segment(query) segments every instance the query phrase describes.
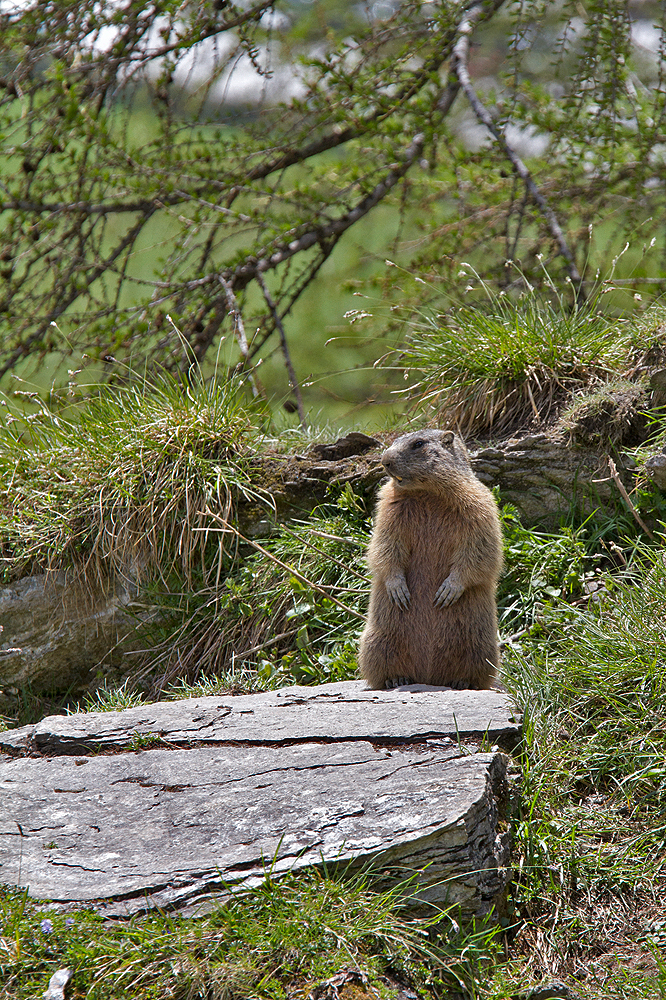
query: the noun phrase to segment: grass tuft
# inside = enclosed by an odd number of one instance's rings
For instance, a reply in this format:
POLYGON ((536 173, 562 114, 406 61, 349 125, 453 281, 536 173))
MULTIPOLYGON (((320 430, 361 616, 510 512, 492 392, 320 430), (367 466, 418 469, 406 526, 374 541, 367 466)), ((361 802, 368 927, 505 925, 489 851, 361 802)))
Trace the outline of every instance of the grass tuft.
POLYGON ((414 379, 408 392, 421 405, 428 402, 440 421, 455 427, 465 437, 503 434, 552 419, 575 394, 587 393, 616 380, 620 374, 639 380, 643 371, 639 362, 666 349, 666 337, 662 324, 616 318, 601 311, 601 296, 608 290, 605 284, 586 303, 570 303, 554 292, 550 299, 528 284, 520 295, 492 292, 484 285, 488 301, 454 307, 445 314, 423 314, 408 323, 408 335, 399 359, 414 379))
POLYGON ((146 644, 156 651, 145 671, 153 677, 153 694, 167 689, 187 693, 207 687, 206 676, 226 690, 249 691, 299 683, 319 683, 350 678, 356 673, 355 648, 370 585, 364 560, 369 534, 369 514, 362 500, 347 487, 336 500, 319 507, 308 520, 276 525, 272 536, 261 541, 262 552, 245 551, 234 569, 217 588, 204 582, 190 590, 155 593, 153 599, 159 612, 147 628, 146 644), (337 599, 360 616, 355 619, 332 599, 337 599))
POLYGON ((140 706, 144 701, 143 695, 139 691, 135 690, 127 677, 120 685, 114 686, 105 681, 95 689, 88 692, 84 698, 83 705, 77 704, 68 708, 68 713, 87 712, 110 712, 119 711, 140 706))
POLYGON ((213 541, 218 560, 209 558, 211 538, 200 530, 207 505, 228 516, 237 493, 253 496, 257 493, 247 473, 250 443, 258 435, 243 399, 242 388, 233 381, 208 383, 195 371, 189 384, 164 373, 149 383, 142 378, 120 388, 103 387, 64 414, 36 400, 37 410, 25 417, 6 407, 0 430, 0 530, 3 576, 6 581, 34 572, 68 569, 91 590, 106 586, 115 575, 132 589, 152 575, 165 579, 175 567, 189 580, 196 567, 207 576, 214 573, 225 552, 221 536, 213 541))

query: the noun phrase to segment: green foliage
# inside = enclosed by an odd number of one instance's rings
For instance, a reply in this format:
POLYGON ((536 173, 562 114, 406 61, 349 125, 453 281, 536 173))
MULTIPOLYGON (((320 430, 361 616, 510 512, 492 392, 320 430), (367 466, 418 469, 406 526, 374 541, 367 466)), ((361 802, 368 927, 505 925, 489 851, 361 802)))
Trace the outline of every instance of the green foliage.
POLYGON ((190 921, 177 915, 157 914, 116 923, 104 921, 92 912, 78 911, 68 916, 34 908, 26 894, 7 890, 0 894, 0 922, 4 933, 0 955, 0 998, 27 1000, 43 992, 54 969, 68 967, 75 973, 70 989, 92 1000, 130 998, 258 997, 282 1000, 351 967, 387 1000, 395 994, 399 984, 393 977, 409 975, 422 982, 435 977, 440 987, 479 982, 479 957, 491 947, 496 930, 482 927, 465 935, 442 913, 427 920, 409 921, 399 913, 398 903, 405 886, 378 892, 370 873, 346 874, 344 878, 314 871, 273 880, 267 870, 267 880, 258 890, 232 891, 232 898, 206 917, 190 921), (441 921, 441 930, 429 938, 429 927, 441 921))
MULTIPOLYGON (((636 948, 644 924, 659 910, 658 889, 665 876, 663 845, 666 834, 666 731, 663 725, 663 696, 666 683, 666 634, 664 627, 666 576, 663 549, 636 548, 630 575, 622 581, 606 575, 605 586, 588 601, 573 607, 558 603, 542 607, 539 631, 506 654, 503 674, 526 714, 527 756, 525 762, 524 785, 516 818, 517 882, 515 893, 520 922, 519 939, 528 942, 538 926, 545 951, 560 968, 566 968, 578 955, 590 961, 613 931, 610 913, 626 906, 625 931, 627 947, 636 948)), ((657 995, 665 980, 657 969, 647 982, 657 995)))
MULTIPOLYGON (((375 345, 342 323, 341 286, 374 276, 389 300, 420 309, 428 292, 422 286, 403 294, 398 270, 380 271, 386 254, 451 294, 463 260, 496 289, 513 290, 505 262, 516 260, 529 281, 566 292, 566 277, 582 274, 584 295, 617 254, 616 280, 639 292, 662 280, 658 257, 664 246, 664 16, 662 6, 648 1, 637 14, 611 0, 594 0, 585 7, 532 0, 512 5, 498 0, 480 6, 419 0, 363 8, 333 0, 320 4, 145 4, 140 0, 50 6, 34 0, 0 12, 0 150, 2 251, 0 262, 0 378, 12 372, 65 383, 63 362, 90 353, 98 380, 113 378, 129 356, 183 370, 191 359, 173 330, 173 316, 197 361, 252 370, 255 392, 280 399, 290 394, 286 379, 271 359, 280 325, 301 334, 303 369, 321 375, 335 365, 321 349, 331 334, 345 333, 344 363, 370 366, 394 339, 375 345), (453 47, 467 35, 475 48, 471 71, 494 72, 493 89, 481 94, 498 134, 478 137, 479 107, 451 78, 453 47), (235 86, 255 74, 254 97, 235 86), (636 43, 641 25, 652 31, 647 46, 636 43), (547 260, 552 278, 545 280, 540 260, 547 260), (640 250, 655 244, 653 260, 640 250)), ((532 393, 545 368, 575 379, 586 354, 562 355, 563 370, 529 350, 525 359, 532 393)), ((347 378, 344 387, 358 399, 376 388, 371 373, 347 378)), ((307 380, 310 399, 327 400, 315 377, 307 380)), ((548 329, 541 332, 556 350, 561 335, 548 329)), ((382 317, 373 330, 384 338, 390 325, 382 317)))
MULTIPOLYGON (((256 287, 246 296, 246 288, 258 275, 258 260, 276 275, 271 287, 283 320, 333 251, 342 234, 389 193, 416 158, 407 152, 419 128, 418 101, 450 40, 455 7, 439 11, 435 20, 419 0, 397 8, 386 24, 362 17, 350 6, 339 5, 323 45, 311 48, 312 29, 293 4, 157 5, 147 10, 141 0, 97 3, 95 11, 69 4, 67 18, 37 2, 0 15, 0 59, 8 71, 0 92, 0 132, 5 139, 0 165, 5 187, 0 207, 5 221, 0 316, 0 375, 14 369, 26 355, 89 349, 105 376, 119 358, 155 356, 166 366, 183 367, 183 350, 168 326, 173 314, 198 360, 215 357, 232 326, 225 322, 232 298, 240 302, 252 340, 246 361, 256 365, 262 345, 277 327, 275 316, 256 287), (281 107, 275 102, 291 89, 299 95, 281 107), (418 47, 426 63, 415 68, 411 55, 418 47), (243 93, 235 92, 236 75, 244 70, 243 93), (380 86, 389 71, 395 92, 380 86), (271 82, 276 65, 279 84, 271 82)), ((239 342, 238 310, 232 303, 239 342)), ((234 347, 224 357, 235 363, 234 347)))
POLYGON ((261 552, 242 545, 241 558, 219 588, 200 581, 199 587, 171 586, 169 594, 156 590, 151 597, 159 613, 148 629, 151 644, 156 650, 151 672, 160 677, 160 688, 185 680, 184 693, 195 689, 208 676, 213 684, 236 690, 253 690, 293 683, 319 683, 350 678, 356 671, 355 648, 370 585, 363 561, 370 531, 368 512, 362 500, 347 487, 336 499, 316 509, 308 520, 275 525, 272 535, 260 542, 261 552))
POLYGON ((353 615, 360 619, 369 584, 362 561, 369 534, 368 514, 363 501, 347 489, 306 521, 275 525, 256 552, 236 528, 236 501, 250 501, 265 519, 274 515, 272 498, 253 469, 263 414, 246 406, 237 381, 206 382, 194 367, 187 383, 165 372, 153 381, 138 378, 121 387, 99 386, 96 394, 73 402, 66 411, 40 404, 23 417, 7 405, 0 433, 0 458, 4 487, 0 494, 0 532, 5 580, 44 570, 69 571, 73 600, 93 603, 118 581, 137 596, 137 627, 155 653, 134 662, 133 675, 118 688, 105 682, 84 703, 88 710, 113 710, 134 704, 140 688, 151 685, 161 670, 157 691, 177 682, 194 683, 214 675, 218 684, 233 690, 342 679, 355 672, 353 615), (248 661, 254 667, 250 678, 245 668, 248 661))
POLYGON ((505 504, 500 508, 505 547, 505 570, 500 582, 498 601, 501 634, 528 629, 538 622, 543 608, 562 601, 570 601, 584 594, 585 586, 597 578, 600 554, 589 552, 584 526, 576 530, 564 526, 557 532, 547 532, 524 527, 516 510, 511 504, 505 504))
MULTIPOLYGON (((487 299, 452 308, 442 315, 423 312, 418 320, 408 319, 406 341, 398 356, 412 380, 408 393, 421 407, 425 401, 440 421, 457 427, 464 436, 507 433, 534 421, 543 423, 557 416, 563 405, 574 396, 581 425, 585 422, 583 411, 587 406, 588 437, 621 442, 637 425, 642 389, 623 375, 643 370, 636 360, 651 350, 666 348, 663 329, 659 327, 660 309, 651 324, 646 316, 639 321, 619 320, 601 310, 602 297, 612 286, 612 278, 602 283, 595 295, 584 302, 569 301, 559 294, 544 268, 547 292, 519 279, 527 288, 514 294, 496 293, 483 281, 479 283, 487 299), (598 427, 606 416, 607 431, 598 427), (634 394, 626 401, 629 386, 634 394)), ((574 418, 571 411, 564 426, 572 427, 574 418)))

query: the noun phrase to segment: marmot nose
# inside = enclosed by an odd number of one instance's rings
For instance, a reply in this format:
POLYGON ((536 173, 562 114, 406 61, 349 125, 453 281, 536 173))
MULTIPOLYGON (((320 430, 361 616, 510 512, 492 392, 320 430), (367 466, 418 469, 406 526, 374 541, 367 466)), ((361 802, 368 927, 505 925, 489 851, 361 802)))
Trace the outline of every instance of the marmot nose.
POLYGON ((384 456, 381 460, 381 463, 388 472, 392 468, 394 463, 391 459, 384 456))

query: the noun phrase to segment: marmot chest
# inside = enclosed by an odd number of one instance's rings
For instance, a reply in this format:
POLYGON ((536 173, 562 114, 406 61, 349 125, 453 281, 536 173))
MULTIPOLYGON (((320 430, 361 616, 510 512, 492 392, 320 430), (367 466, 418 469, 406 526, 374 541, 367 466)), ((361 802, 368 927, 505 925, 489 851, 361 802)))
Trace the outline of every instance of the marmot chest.
POLYGON ((461 543, 461 537, 466 534, 465 527, 461 522, 461 513, 441 499, 417 498, 405 498, 396 503, 394 524, 402 537, 408 562, 406 569, 410 574, 442 580, 444 575, 448 575, 450 565, 461 543))

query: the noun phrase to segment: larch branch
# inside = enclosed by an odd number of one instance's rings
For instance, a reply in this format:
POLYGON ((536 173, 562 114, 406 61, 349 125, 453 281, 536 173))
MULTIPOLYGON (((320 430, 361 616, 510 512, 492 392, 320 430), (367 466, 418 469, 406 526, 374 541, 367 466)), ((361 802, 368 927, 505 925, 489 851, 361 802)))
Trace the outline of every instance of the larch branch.
POLYGON ((479 3, 470 9, 460 26, 458 39, 453 48, 451 63, 451 69, 467 98, 478 121, 487 128, 511 164, 515 172, 524 183, 528 192, 544 217, 561 256, 565 259, 569 276, 574 284, 578 296, 583 296, 581 276, 556 215, 539 189, 525 164, 508 142, 505 135, 497 126, 489 112, 480 99, 471 82, 468 69, 470 38, 471 33, 484 12, 485 4, 479 3))
POLYGON ((288 347, 283 323, 278 313, 276 305, 267 287, 261 272, 257 271, 256 280, 261 290, 274 322, 275 326, 279 332, 281 348, 289 377, 290 385, 296 401, 301 426, 304 431, 308 429, 300 386, 297 379, 288 347))

